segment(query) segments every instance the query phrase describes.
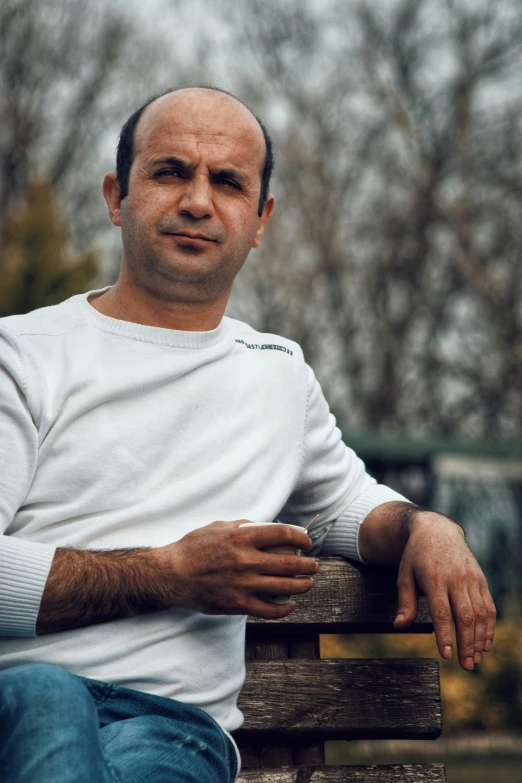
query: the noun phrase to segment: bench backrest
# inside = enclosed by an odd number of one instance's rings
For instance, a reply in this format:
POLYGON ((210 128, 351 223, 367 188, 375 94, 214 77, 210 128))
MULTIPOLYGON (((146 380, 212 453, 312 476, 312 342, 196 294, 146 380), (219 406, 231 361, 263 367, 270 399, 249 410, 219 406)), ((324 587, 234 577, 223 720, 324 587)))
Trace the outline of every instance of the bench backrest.
MULTIPOLYGON (((247 677, 238 705, 245 715, 245 723, 235 736, 242 753, 243 769, 256 768, 319 766, 324 765, 324 741, 333 739, 436 738, 441 733, 441 710, 438 661, 430 659, 324 659, 319 656, 319 634, 338 633, 399 633, 392 627, 397 607, 396 571, 353 564, 341 558, 321 558, 320 570, 313 589, 307 594, 296 599, 297 607, 290 616, 280 621, 265 621, 250 617, 247 626, 247 677)), ((429 633, 433 630, 425 599, 421 596, 418 619, 407 631, 411 633, 429 633)), ((444 780, 441 776, 425 779, 444 780)))

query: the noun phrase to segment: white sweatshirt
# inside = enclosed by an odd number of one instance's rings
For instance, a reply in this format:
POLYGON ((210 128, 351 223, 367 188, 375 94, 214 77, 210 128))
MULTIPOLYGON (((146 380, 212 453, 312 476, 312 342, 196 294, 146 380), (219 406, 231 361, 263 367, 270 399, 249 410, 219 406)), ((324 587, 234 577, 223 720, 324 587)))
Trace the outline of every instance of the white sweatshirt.
POLYGON ((187 610, 175 609, 37 637, 34 628, 43 591, 56 547, 100 549, 160 546, 180 539, 188 532, 217 520, 285 521, 303 525, 320 513, 311 531, 315 554, 341 554, 358 559, 357 529, 369 511, 381 503, 405 498, 367 476, 362 462, 343 444, 318 383, 296 344, 281 337, 259 333, 241 322, 225 317, 215 331, 183 332, 122 321, 99 314, 87 300, 90 292, 28 314, 0 319, 0 532, 0 660, 0 668, 31 662, 55 663, 76 674, 180 700, 207 711, 228 732, 239 727, 243 718, 235 703, 244 679, 244 616, 210 616, 187 610))

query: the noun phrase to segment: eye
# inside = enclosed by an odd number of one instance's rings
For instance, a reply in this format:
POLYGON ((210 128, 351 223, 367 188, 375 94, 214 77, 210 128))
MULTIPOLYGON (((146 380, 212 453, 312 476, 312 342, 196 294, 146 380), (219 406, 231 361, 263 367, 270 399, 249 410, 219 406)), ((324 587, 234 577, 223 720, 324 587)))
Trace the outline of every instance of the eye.
POLYGON ((179 178, 183 176, 180 170, 175 168, 168 168, 162 169, 154 173, 155 178, 165 177, 170 178, 179 178))
POLYGON ((227 177, 220 177, 215 180, 215 184, 221 185, 225 185, 226 187, 230 187, 237 190, 241 190, 241 186, 234 180, 227 177))

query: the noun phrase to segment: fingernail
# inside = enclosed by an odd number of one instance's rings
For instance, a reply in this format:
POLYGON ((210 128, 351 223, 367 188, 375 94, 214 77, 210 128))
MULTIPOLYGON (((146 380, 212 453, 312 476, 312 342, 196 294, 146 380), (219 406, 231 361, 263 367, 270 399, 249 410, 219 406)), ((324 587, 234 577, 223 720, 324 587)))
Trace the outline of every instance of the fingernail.
POLYGON ((488 652, 491 648, 492 644, 491 640, 486 640, 484 646, 484 651, 488 652))
POLYGON ((452 647, 449 645, 447 645, 443 647, 443 649, 442 653, 444 658, 449 660, 452 656, 452 647))
POLYGON ((398 613, 395 619, 400 622, 404 620, 405 619, 405 615, 402 613, 398 613))
POLYGON ((481 660, 481 653, 479 652, 475 652, 474 657, 474 664, 479 664, 481 660))
POLYGON ((469 671, 473 670, 474 666, 474 662, 472 657, 467 657, 464 662, 464 668, 469 671))

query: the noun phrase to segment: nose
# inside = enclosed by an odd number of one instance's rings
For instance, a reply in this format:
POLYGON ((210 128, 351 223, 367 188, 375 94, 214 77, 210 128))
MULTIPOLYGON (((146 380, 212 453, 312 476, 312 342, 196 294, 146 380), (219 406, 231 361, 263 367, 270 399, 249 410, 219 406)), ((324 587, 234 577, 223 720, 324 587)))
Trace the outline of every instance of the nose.
POLYGON ((214 210, 211 182, 203 175, 198 175, 185 182, 179 204, 179 209, 181 214, 197 219, 203 219, 212 217, 214 210))

